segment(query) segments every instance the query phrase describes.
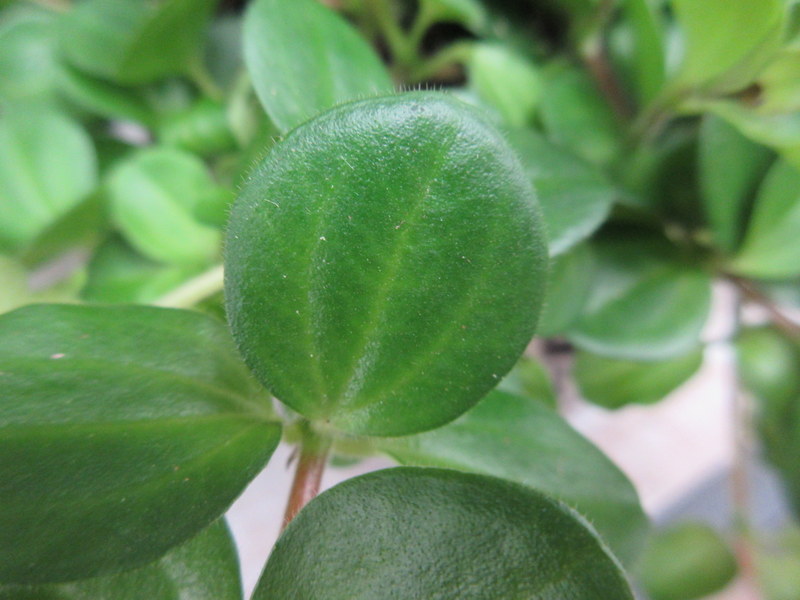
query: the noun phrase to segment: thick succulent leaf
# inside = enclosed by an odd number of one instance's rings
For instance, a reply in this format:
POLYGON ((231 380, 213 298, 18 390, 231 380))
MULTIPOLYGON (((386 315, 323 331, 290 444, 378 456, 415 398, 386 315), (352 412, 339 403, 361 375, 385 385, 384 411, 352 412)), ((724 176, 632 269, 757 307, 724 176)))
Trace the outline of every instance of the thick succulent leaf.
POLYGON ((577 157, 550 143, 531 130, 514 130, 508 136, 537 192, 543 210, 548 237, 550 256, 559 255, 592 234, 606 219, 617 193, 600 171, 577 157))
POLYGON ((189 541, 173 549, 154 563, 127 572, 68 583, 40 585, 22 585, 0 586, 0 600, 143 600, 242 600, 242 595, 238 559, 235 546, 224 520, 219 520, 189 541))
POLYGON ((157 147, 142 150, 119 163, 110 176, 108 186, 111 217, 126 239, 144 255, 165 263, 188 266, 208 263, 219 254, 221 235, 220 230, 199 222, 198 213, 209 191, 217 187, 206 167, 198 157, 175 148, 157 147))
POLYGON ((550 337, 564 333, 575 323, 589 298, 593 282, 594 258, 589 243, 581 243, 551 261, 545 299, 536 336, 550 337))
POLYGON ((60 42, 64 53, 70 63, 89 74, 122 84, 138 84, 152 82, 167 76, 187 73, 193 60, 199 59, 198 48, 203 32, 217 0, 167 0, 157 3, 134 0, 86 0, 75 5, 61 20, 60 42))
POLYGON ((678 78, 682 85, 706 87, 713 86, 716 91, 732 91, 745 86, 777 50, 783 31, 783 18, 786 11, 784 0, 739 0, 731 2, 727 0, 672 0, 671 4, 684 34, 685 53, 681 71, 678 78))
POLYGON ((78 124, 54 112, 20 108, 5 111, 0 118, 0 252, 19 252, 38 235, 73 207, 95 187, 97 180, 97 171, 95 151, 88 135, 78 124))
POLYGON ((411 93, 342 105, 299 127, 273 150, 251 177, 232 210, 226 246, 225 266, 227 307, 234 336, 248 364, 280 400, 308 418, 348 432, 375 435, 402 435, 440 426, 469 409, 510 370, 534 332, 546 275, 544 236, 534 195, 514 154, 494 128, 470 108, 445 94, 411 93))
POLYGON ((244 55, 247 68, 257 94, 271 120, 282 132, 291 129, 307 119, 344 101, 390 92, 393 88, 392 81, 377 55, 360 34, 337 14, 316 0, 254 0, 247 9, 244 27, 244 55))
POLYGON ((302 510, 277 542, 258 584, 253 600, 315 599, 338 600, 364 600, 390 597, 400 600, 457 598, 464 600, 491 598, 511 598, 531 600, 629 600, 633 597, 619 565, 587 523, 563 505, 534 490, 496 478, 437 469, 397 468, 375 472, 347 481, 320 495, 302 510))
POLYGON ((236 355, 225 327, 215 320, 195 312, 147 307, 104 307, 35 304, 0 316, 0 506, 0 581, 7 583, 38 583, 73 580, 131 568, 150 562, 201 530, 222 514, 268 459, 280 438, 280 426, 270 421, 269 405, 236 355))
POLYGON ((643 556, 639 571, 643 586, 652 600, 691 600, 707 596, 722 589, 733 580, 737 572, 737 563, 732 551, 716 531, 705 525, 692 523, 685 523, 660 532, 652 538, 648 547, 643 556))
POLYGON ((691 377, 701 367, 703 356, 702 349, 698 349, 681 356, 659 361, 637 361, 608 358, 582 351, 577 352, 574 367, 574 375, 583 397, 594 403, 610 409, 619 408, 628 404, 651 404, 659 401, 691 377))
POLYGON ((784 161, 778 161, 770 170, 759 191, 740 252, 732 261, 731 268, 744 275, 765 278, 786 278, 800 274, 800 245, 797 241, 800 230, 800 170, 784 161))
POLYGON ((685 354, 697 345, 710 308, 711 282, 708 274, 674 258, 672 249, 647 238, 637 237, 623 231, 598 241, 595 247, 597 266, 593 288, 586 306, 581 317, 569 333, 569 339, 583 349, 605 357, 635 360, 662 360, 685 354))
POLYGON ((733 252, 738 246, 743 235, 749 204, 758 184, 765 173, 772 157, 768 149, 745 138, 736 128, 719 118, 711 115, 705 118, 701 127, 699 152, 700 175, 703 205, 716 243, 726 252, 733 252))
POLYGON ((642 549, 648 528, 648 521, 641 508, 636 491, 626 477, 606 456, 574 430, 557 414, 538 401, 494 390, 475 407, 457 420, 440 429, 413 436, 380 440, 377 446, 404 465, 443 467, 495 476, 517 482, 559 499, 585 516, 623 563, 632 564, 642 549))

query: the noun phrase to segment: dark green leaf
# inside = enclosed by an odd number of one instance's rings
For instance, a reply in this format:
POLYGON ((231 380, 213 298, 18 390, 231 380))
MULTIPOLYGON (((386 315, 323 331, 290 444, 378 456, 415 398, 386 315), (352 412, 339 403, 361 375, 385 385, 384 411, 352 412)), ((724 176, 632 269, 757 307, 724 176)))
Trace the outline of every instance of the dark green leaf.
POLYGON ((226 245, 225 270, 228 314, 237 343, 251 368, 279 399, 308 418, 353 433, 397 436, 443 425, 471 407, 509 371, 534 332, 546 275, 546 248, 534 195, 515 156, 499 134, 471 108, 441 93, 411 93, 343 105, 303 125, 276 146, 245 187, 233 208, 226 245))
POLYGON ((732 261, 731 268, 744 275, 766 278, 785 278, 800 274, 800 245, 797 241, 800 230, 800 170, 783 161, 778 161, 770 170, 759 191, 740 252, 732 261))
POLYGON ((54 112, 19 108, 4 112, 0 118, 0 252, 18 252, 73 207, 96 186, 97 172, 95 153, 90 139, 81 127, 69 119, 54 112))
POLYGON ((199 43, 205 27, 217 0, 166 0, 157 3, 138 0, 84 0, 63 16, 61 27, 61 45, 67 58, 73 65, 90 74, 122 84, 138 84, 151 82, 170 75, 187 74, 191 61, 199 59, 199 43))
POLYGON ((737 565, 734 555, 727 545, 713 529, 702 524, 686 523, 666 530, 653 537, 643 557, 640 569, 642 583, 651 600, 692 600, 706 596, 722 589, 734 578, 737 572, 737 565))
POLYGON ((254 0, 247 10, 244 27, 244 49, 245 61, 252 81, 261 102, 271 119, 280 130, 285 131, 293 128, 309 118, 343 101, 390 92, 393 87, 390 77, 374 51, 356 31, 336 13, 315 0, 254 0))
POLYGON ((577 157, 551 144, 531 130, 516 130, 509 133, 509 140, 519 156, 526 171, 533 184, 541 203, 548 235, 550 255, 554 256, 564 252, 593 233, 606 219, 617 193, 601 172, 577 157))
POLYGON ((626 18, 630 24, 633 37, 633 48, 632 55, 635 72, 635 83, 637 95, 640 105, 647 105, 661 90, 665 80, 666 61, 663 35, 657 10, 649 0, 624 0, 623 4, 626 18))
POLYGON ((699 156, 702 197, 707 217, 716 243, 726 252, 733 252, 739 245, 746 221, 748 204, 771 159, 771 154, 766 148, 747 139, 735 128, 718 117, 708 116, 703 121, 700 136, 699 156))
POLYGON ((218 321, 195 312, 145 307, 109 307, 54 305, 33 305, 0 316, 0 381, 3 391, 0 418, 0 581, 11 583, 42 583, 72 580, 123 570, 150 562, 193 535, 221 515, 266 462, 280 439, 280 426, 270 421, 270 406, 235 354, 227 330, 218 321))
POLYGON ((196 215, 210 190, 217 187, 201 160, 193 155, 173 148, 157 147, 142 150, 119 164, 110 177, 108 185, 111 217, 128 241, 147 257, 166 263, 189 266, 208 263, 218 254, 221 237, 220 231, 200 222, 196 215))
POLYGON ((586 523, 564 506, 531 489, 491 477, 436 469, 396 468, 376 472, 344 482, 313 500, 291 523, 277 543, 258 584, 253 600, 312 600, 370 600, 389 597, 399 600, 510 598, 532 600, 626 600, 634 598, 616 561, 586 523))
POLYGON ((634 360, 662 360, 685 354, 698 345, 700 334, 709 313, 711 296, 711 280, 707 274, 670 256, 674 251, 651 240, 634 236, 629 232, 621 231, 595 245, 598 267, 593 288, 581 318, 569 333, 569 339, 581 348, 605 357, 634 360))
POLYGON ((0 586, 0 600, 143 600, 241 600, 242 596, 238 560, 235 547, 224 520, 219 520, 189 541, 173 549, 156 562, 132 571, 70 583, 33 586, 0 586))
POLYGON ((638 404, 649 404, 658 402, 692 376, 701 367, 703 356, 701 348, 684 355, 660 361, 637 361, 608 358, 581 351, 577 352, 574 370, 575 378, 584 398, 604 407, 614 409, 633 403, 638 404))
POLYGON ((590 247, 586 242, 576 246, 566 253, 557 257, 551 262, 545 298, 537 334, 542 337, 550 337, 564 333, 576 322, 589 297, 593 282, 594 258, 590 247))
POLYGON ((640 506, 636 491, 619 469, 601 452, 571 428, 561 417, 538 401, 494 390, 474 408, 454 422, 434 431, 402 438, 379 440, 378 447, 405 465, 444 467, 495 476, 521 483, 559 499, 585 516, 624 563, 631 563, 637 558, 643 546, 649 524, 640 506))

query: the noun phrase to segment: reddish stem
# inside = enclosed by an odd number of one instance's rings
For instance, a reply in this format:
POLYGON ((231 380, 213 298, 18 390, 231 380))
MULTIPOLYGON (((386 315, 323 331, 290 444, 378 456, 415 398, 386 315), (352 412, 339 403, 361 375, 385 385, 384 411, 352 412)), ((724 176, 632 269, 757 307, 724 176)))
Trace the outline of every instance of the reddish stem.
POLYGON ((799 324, 781 312, 781 311, 770 298, 759 289, 756 285, 749 281, 735 276, 729 277, 738 288, 746 299, 763 307, 767 312, 772 323, 785 334, 790 337, 796 339, 800 339, 800 324, 799 324))
POLYGON ((286 527, 302 508, 319 493, 321 481, 327 461, 330 442, 320 438, 309 431, 299 446, 300 453, 283 521, 282 530, 286 527))

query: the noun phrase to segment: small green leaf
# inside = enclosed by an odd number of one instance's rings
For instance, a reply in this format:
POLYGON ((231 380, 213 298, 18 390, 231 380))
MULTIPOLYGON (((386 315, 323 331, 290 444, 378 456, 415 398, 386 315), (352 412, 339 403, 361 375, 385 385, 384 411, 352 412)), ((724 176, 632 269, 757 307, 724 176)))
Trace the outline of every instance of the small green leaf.
POLYGON ((773 55, 777 49, 783 35, 783 23, 786 6, 784 0, 738 0, 734 2, 727 0, 672 0, 672 7, 683 30, 685 41, 685 54, 678 80, 681 85, 706 88, 713 87, 716 92, 734 91, 747 85, 773 55))
POLYGON ((0 316, 0 383, 4 392, 0 412, 0 581, 7 583, 41 583, 66 581, 125 570, 153 561, 218 518, 264 465, 280 439, 280 426, 270 421, 270 405, 237 357, 225 327, 216 320, 194 312, 146 307, 117 307, 33 305, 0 316))
POLYGON ((138 0, 86 0, 75 5, 61 20, 60 42, 65 55, 71 64, 89 74, 123 84, 139 84, 152 82, 170 75, 187 74, 192 60, 199 60, 198 47, 205 27, 217 0, 166 0, 157 3, 138 0))
POLYGON ((77 204, 94 188, 97 182, 97 170, 95 152, 89 137, 78 124, 56 113, 19 107, 18 109, 5 111, 0 118, 0 252, 20 252, 24 247, 77 204))
POLYGON ((536 401, 552 409, 556 409, 557 397, 547 369, 535 360, 523 355, 509 373, 498 385, 497 389, 518 396, 536 401))
POLYGON ((275 148, 250 179, 233 208, 227 236, 225 263, 227 309, 235 339, 249 365, 279 399, 306 417, 354 434, 401 435, 441 426, 470 408, 509 371, 533 335, 546 276, 544 236, 533 192, 513 152, 492 126, 466 105, 442 93, 411 93, 342 105, 299 127, 275 148))
POLYGON ((637 237, 628 232, 623 231, 598 242, 595 247, 598 267, 593 288, 582 316, 569 333, 569 339, 582 349, 605 357, 634 360, 663 360, 684 354, 696 347, 710 309, 711 289, 710 277, 705 273, 672 257, 675 251, 651 239, 637 237))
POLYGON ((734 252, 741 240, 746 222, 747 210, 757 185, 764 175, 771 160, 771 154, 766 148, 747 139, 735 128, 718 117, 709 115, 703 121, 700 134, 699 156, 702 197, 707 217, 716 243, 726 252, 734 252))
POLYGON ((576 321, 588 300, 593 283, 594 257, 589 244, 583 242, 551 261, 546 293, 537 334, 541 337, 551 337, 565 333, 576 321))
POLYGON ((196 215, 210 189, 217 187, 201 160, 195 156, 176 149, 160 147, 143 150, 120 162, 111 175, 108 184, 111 217, 127 240, 147 257, 166 263, 189 266, 209 263, 219 252, 221 234, 218 230, 201 223, 196 215))
POLYGON ((735 272, 745 275, 764 278, 785 278, 800 274, 800 247, 797 243, 797 239, 800 234, 800 170, 784 161, 778 161, 770 170, 759 191, 740 252, 734 258, 730 266, 735 272))
POLYGON ((608 215, 617 192, 600 171, 577 157, 553 145, 531 130, 514 130, 508 134, 508 138, 521 160, 527 174, 532 182, 541 203, 548 235, 550 256, 559 255, 589 236, 602 224, 608 215))
POLYGON ((351 479, 320 495, 303 509, 279 539, 260 579, 252 600, 278 600, 322 598, 329 600, 370 600, 390 596, 399 600, 458 598, 462 600, 509 598, 537 600, 631 600, 633 596, 618 564, 586 522, 566 507, 529 488, 491 477, 436 469, 392 468, 351 479))
POLYGON ((701 524, 685 523, 666 530, 653 537, 643 556, 640 568, 641 581, 651 600, 692 600, 709 595, 720 590, 733 580, 737 572, 736 560, 731 550, 715 531, 709 527, 701 524))
POLYGON ((242 596, 238 560, 234 544, 225 522, 221 519, 187 542, 171 550, 156 562, 132 571, 70 583, 30 586, 0 586, 0 600, 141 600, 145 597, 149 600, 241 600, 242 596))
POLYGON ((624 0, 623 4, 626 19, 630 24, 633 37, 633 46, 632 57, 635 74, 634 80, 639 103, 643 106, 652 100, 661 90, 664 84, 666 73, 666 63, 664 38, 659 20, 658 11, 649 0, 624 0))
POLYGON ((245 62, 257 94, 269 117, 281 131, 290 130, 309 118, 344 101, 390 92, 393 86, 388 73, 373 50, 359 34, 336 13, 315 0, 254 0, 247 9, 244 27, 244 48, 245 62))
POLYGON ((632 563, 638 556, 644 544, 649 523, 641 508, 636 491, 624 475, 606 456, 574 430, 557 414, 538 401, 494 390, 475 407, 457 420, 437 430, 417 435, 377 441, 377 447, 405 465, 444 467, 499 477, 523 484, 559 499, 585 516, 624 563, 632 563))
POLYGON ((474 32, 479 32, 485 25, 487 21, 487 14, 484 5, 478 0, 422 0, 420 10, 424 10, 426 14, 426 22, 431 24, 438 22, 455 22, 474 32))
POLYGON ((603 407, 614 409, 630 404, 651 404, 659 401, 691 377, 701 367, 703 356, 701 348, 684 355, 660 361, 637 361, 608 358, 581 351, 577 353, 574 368, 574 376, 584 398, 603 407))
POLYGON ((783 48, 765 68, 758 78, 759 93, 759 110, 767 113, 792 112, 800 109, 800 61, 800 45, 796 42, 791 45, 783 48))
POLYGON ((484 102, 498 111, 507 125, 514 127, 522 127, 531 124, 539 101, 542 86, 538 70, 533 63, 504 45, 496 43, 479 43, 472 46, 467 64, 470 85, 484 102))
POLYGON ((236 144, 229 124, 225 109, 221 104, 208 99, 201 99, 186 110, 166 116, 161 122, 158 132, 160 140, 163 144, 180 148, 204 156, 208 156, 235 149, 236 144))

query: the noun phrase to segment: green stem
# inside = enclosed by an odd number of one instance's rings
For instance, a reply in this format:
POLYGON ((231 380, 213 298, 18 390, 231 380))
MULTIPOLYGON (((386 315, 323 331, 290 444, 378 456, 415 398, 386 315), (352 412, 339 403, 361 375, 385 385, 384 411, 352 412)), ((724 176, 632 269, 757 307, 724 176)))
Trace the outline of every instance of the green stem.
POLYGON ((224 92, 217 84, 207 69, 201 57, 197 56, 189 62, 187 75, 201 92, 210 99, 221 102, 224 98, 224 92))
POLYGON ((298 446, 299 452, 295 474, 288 500, 282 527, 283 530, 306 504, 319 493, 322 477, 327 462, 332 440, 325 436, 313 431, 309 423, 303 423, 302 438, 298 446))
POLYGON ((403 65, 407 65, 414 61, 415 49, 409 46, 409 39, 406 33, 401 29, 394 16, 391 7, 386 0, 368 0, 368 7, 374 18, 381 34, 388 46, 393 62, 397 62, 403 65))
POLYGON ((443 70, 456 64, 461 64, 467 61, 472 51, 472 44, 469 42, 458 42, 446 47, 423 62, 410 72, 409 79, 411 83, 418 83, 435 77, 443 70))
POLYGON ((222 290, 224 277, 223 265, 218 265, 187 281, 177 288, 157 300, 154 304, 158 306, 177 308, 190 308, 202 300, 222 290))

